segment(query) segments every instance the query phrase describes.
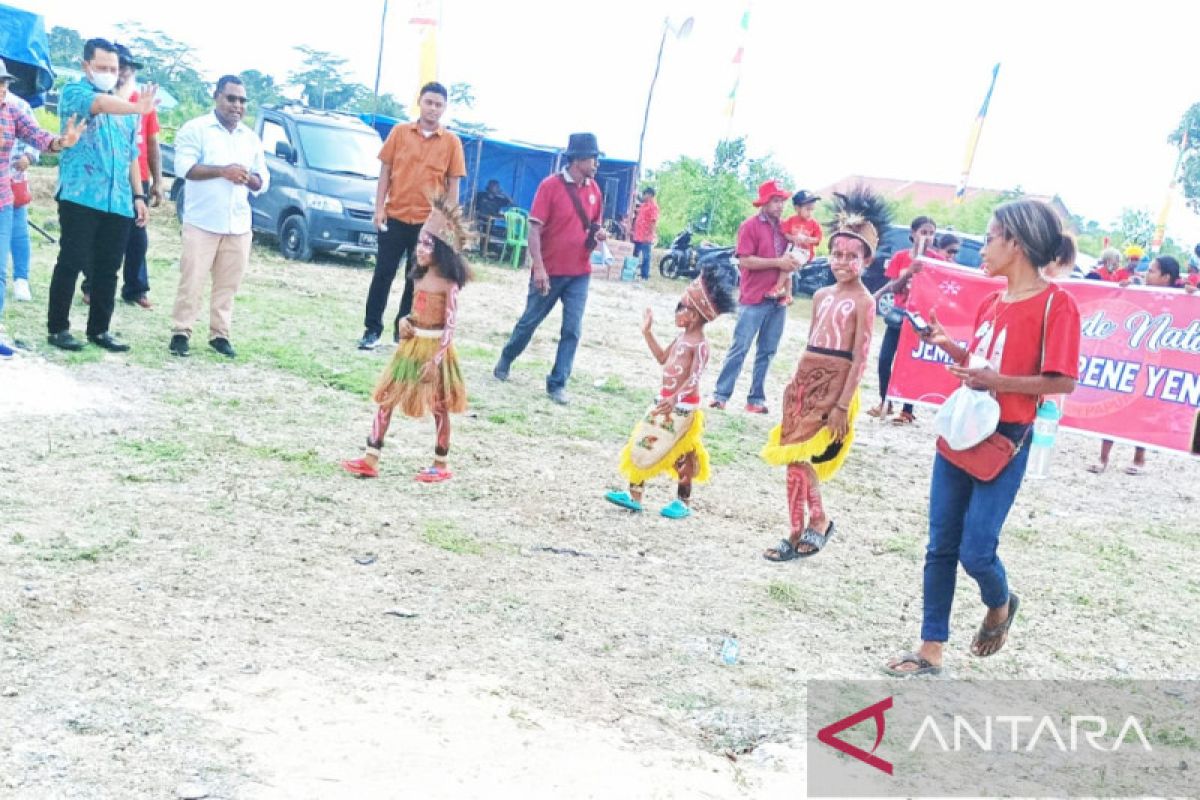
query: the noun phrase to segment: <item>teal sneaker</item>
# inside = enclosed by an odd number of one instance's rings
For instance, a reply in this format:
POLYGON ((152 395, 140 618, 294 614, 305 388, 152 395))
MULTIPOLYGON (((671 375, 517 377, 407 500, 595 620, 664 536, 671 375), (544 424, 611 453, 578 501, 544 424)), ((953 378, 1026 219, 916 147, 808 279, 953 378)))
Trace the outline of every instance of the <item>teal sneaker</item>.
POLYGON ((661 509, 660 514, 665 517, 672 519, 682 519, 688 517, 691 513, 690 508, 679 499, 675 499, 669 504, 661 509))
POLYGON ((625 491, 610 491, 605 494, 605 499, 614 504, 635 512, 640 512, 644 509, 639 502, 633 499, 629 493, 625 491))

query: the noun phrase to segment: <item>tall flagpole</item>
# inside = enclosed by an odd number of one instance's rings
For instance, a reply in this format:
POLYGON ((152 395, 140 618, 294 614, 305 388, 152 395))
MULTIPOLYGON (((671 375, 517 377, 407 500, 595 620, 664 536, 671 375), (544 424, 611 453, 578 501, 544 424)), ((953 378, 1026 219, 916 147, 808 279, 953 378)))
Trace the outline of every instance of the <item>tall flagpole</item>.
POLYGON ((372 115, 373 121, 377 121, 379 102, 379 94, 384 46, 386 23, 388 8, 388 0, 384 0, 381 20, 380 25, 380 32, 379 49, 377 63, 377 68, 374 85, 374 103, 372 115))
POLYGON ((991 82, 983 103, 972 127, 959 184, 955 194, 955 204, 961 204, 964 198, 973 161, 998 75, 1001 63, 997 63, 993 68, 991 82))

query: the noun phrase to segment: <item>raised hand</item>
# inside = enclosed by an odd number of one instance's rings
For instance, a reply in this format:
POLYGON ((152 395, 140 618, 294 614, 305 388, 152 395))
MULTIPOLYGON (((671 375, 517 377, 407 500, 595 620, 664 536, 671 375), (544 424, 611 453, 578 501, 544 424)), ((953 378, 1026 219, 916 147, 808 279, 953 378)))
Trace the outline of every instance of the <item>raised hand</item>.
POLYGON ((138 100, 133 103, 138 114, 143 115, 147 114, 155 109, 156 105, 157 84, 149 83, 140 88, 138 100))

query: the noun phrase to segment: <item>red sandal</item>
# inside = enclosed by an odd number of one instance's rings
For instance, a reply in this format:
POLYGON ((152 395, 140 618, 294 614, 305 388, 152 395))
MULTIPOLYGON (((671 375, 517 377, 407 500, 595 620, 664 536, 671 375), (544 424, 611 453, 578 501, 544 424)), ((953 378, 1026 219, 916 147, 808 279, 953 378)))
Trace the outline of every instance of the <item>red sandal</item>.
POLYGON ((342 461, 341 466, 345 471, 357 477, 368 478, 378 478, 378 470, 361 457, 357 459, 342 461))
POLYGON ((425 483, 439 483, 450 479, 453 477, 451 472, 444 467, 432 466, 423 469, 414 476, 414 481, 425 483))

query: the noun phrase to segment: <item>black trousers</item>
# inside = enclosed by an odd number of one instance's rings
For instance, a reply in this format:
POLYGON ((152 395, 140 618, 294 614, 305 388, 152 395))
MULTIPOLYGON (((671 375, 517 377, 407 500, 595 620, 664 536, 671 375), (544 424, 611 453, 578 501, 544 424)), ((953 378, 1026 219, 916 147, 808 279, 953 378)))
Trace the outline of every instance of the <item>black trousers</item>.
MULTIPOLYGON (((900 340, 901 328, 888 326, 882 341, 878 367, 878 372, 881 402, 885 401, 895 358, 900 340)), ((913 410, 913 405, 906 402, 903 406, 902 411, 912 414, 913 410)))
POLYGON ((409 275, 415 258, 414 251, 422 224, 402 222, 394 219, 387 219, 387 230, 379 232, 377 259, 366 303, 364 326, 366 331, 380 336, 383 331, 383 315, 386 309, 390 292, 402 258, 406 258, 405 283, 397 321, 410 313, 413 300, 413 285, 409 275))
POLYGON ((97 336, 108 332, 114 308, 118 272, 127 247, 133 218, 101 211, 68 201, 59 201, 60 250, 52 275, 49 296, 47 326, 49 334, 70 330, 69 312, 80 273, 90 277, 91 302, 86 330, 87 336, 97 336))
MULTIPOLYGON (((123 276, 123 284, 121 290, 122 300, 132 302, 146 295, 149 291, 147 255, 148 251, 148 226, 138 226, 131 223, 124 257, 123 276)), ((90 295, 91 291, 91 280, 85 271, 80 291, 90 295)), ((143 182, 143 194, 149 194, 149 182, 143 182)))

